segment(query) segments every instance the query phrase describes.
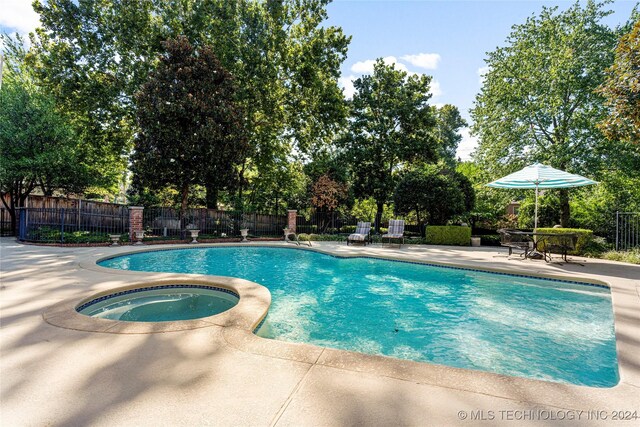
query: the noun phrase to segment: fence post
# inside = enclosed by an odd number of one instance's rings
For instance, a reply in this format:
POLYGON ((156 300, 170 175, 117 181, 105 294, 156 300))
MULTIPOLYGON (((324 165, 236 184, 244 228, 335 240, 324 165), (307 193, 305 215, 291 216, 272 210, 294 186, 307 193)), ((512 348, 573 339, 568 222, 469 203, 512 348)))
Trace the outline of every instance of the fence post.
POLYGON ((61 243, 64 243, 64 236, 65 210, 63 207, 61 210, 61 235, 60 240, 61 238, 61 243))
POLYGON ((18 232, 19 240, 23 241, 26 240, 26 234, 27 236, 26 228, 27 222, 26 209, 22 208, 18 208, 18 232))
POLYGON ((288 210, 288 228, 290 233, 296 233, 297 210, 288 210))
POLYGON ((130 241, 133 241, 134 233, 138 231, 143 231, 143 213, 144 207, 134 206, 129 206, 129 237, 130 241))
POLYGON ((617 252, 619 249, 619 211, 616 211, 616 242, 615 247, 617 252))

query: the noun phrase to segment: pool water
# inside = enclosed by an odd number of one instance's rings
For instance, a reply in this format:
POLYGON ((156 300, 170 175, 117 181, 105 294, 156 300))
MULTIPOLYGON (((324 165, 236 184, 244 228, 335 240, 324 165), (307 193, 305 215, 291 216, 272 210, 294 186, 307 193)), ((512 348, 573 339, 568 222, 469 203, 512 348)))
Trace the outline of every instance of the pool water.
POLYGON ((261 284, 271 290, 272 302, 266 321, 258 332, 262 337, 310 344, 510 375, 598 387, 611 387, 619 381, 610 290, 582 284, 365 258, 339 258, 310 251, 291 248, 245 247, 220 247, 156 251, 123 256, 103 261, 100 266, 128 270, 209 274, 244 278, 261 284))
POLYGON ((206 317, 221 313, 231 308, 237 304, 239 297, 210 288, 193 286, 178 287, 174 285, 170 287, 163 287, 136 289, 100 298, 85 304, 78 308, 78 312, 89 316, 114 320, 138 322, 158 322, 188 320, 206 317))

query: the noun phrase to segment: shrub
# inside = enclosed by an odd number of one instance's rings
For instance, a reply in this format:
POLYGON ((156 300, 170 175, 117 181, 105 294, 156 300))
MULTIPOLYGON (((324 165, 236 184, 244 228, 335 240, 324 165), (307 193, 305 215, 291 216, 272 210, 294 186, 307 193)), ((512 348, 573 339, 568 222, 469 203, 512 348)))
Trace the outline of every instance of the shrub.
POLYGON ((481 241, 481 246, 500 246, 501 244, 501 235, 491 234, 489 235, 480 235, 481 241))
POLYGON ((354 225, 347 225, 340 227, 339 231, 342 233, 354 233, 356 229, 356 226, 354 225))
POLYGON ((453 245, 468 246, 470 245, 471 231, 471 227, 453 226, 427 226, 426 231, 426 240, 428 244, 453 245))
POLYGON ((467 178, 462 174, 435 166, 429 166, 422 170, 417 170, 406 173, 398 183, 394 192, 393 198, 396 214, 405 215, 415 212, 418 223, 423 224, 424 219, 433 224, 446 224, 453 216, 465 214, 473 208, 475 201, 475 195, 471 184, 467 178))
POLYGON ((640 249, 636 248, 636 249, 629 251, 610 251, 603 254, 602 257, 604 259, 615 261, 625 262, 635 264, 640 264, 640 249))
POLYGON ((43 226, 33 231, 30 240, 42 242, 54 242, 74 244, 83 243, 105 243, 111 241, 109 234, 102 232, 80 231, 65 231, 63 234, 59 229, 47 226, 43 226))
POLYGON ((583 254, 585 250, 589 247, 593 239, 593 234, 592 230, 583 229, 563 228, 538 228, 536 232, 543 233, 556 234, 573 233, 577 234, 577 241, 575 250, 568 252, 569 254, 574 255, 579 255, 583 254))

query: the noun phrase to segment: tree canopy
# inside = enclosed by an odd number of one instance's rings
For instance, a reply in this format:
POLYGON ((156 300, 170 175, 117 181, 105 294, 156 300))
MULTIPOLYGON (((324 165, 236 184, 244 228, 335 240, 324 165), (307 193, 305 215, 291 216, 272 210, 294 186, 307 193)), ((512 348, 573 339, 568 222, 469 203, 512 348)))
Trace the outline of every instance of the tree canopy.
POLYGON ((640 145, 640 16, 630 32, 622 36, 615 51, 615 59, 613 64, 607 71, 606 81, 599 87, 599 92, 606 97, 606 106, 610 109, 609 113, 599 126, 605 135, 611 139, 620 139, 640 145))
MULTIPOLYGON (((479 136, 479 146, 475 154, 476 160, 491 172, 495 178, 536 161, 567 171, 593 176, 595 171, 602 170, 618 156, 624 155, 624 151, 608 143, 596 127, 606 113, 602 95, 595 90, 605 81, 605 71, 613 61, 613 53, 618 33, 601 22, 610 12, 603 10, 604 4, 590 1, 583 7, 578 2, 561 13, 555 8, 544 7, 539 15, 528 18, 524 24, 515 25, 504 46, 489 53, 486 62, 489 69, 471 114, 474 121, 473 132, 479 136)), ((567 190, 559 190, 562 226, 569 226, 569 202, 567 190)))
POLYGON ((132 159, 132 168, 135 177, 142 185, 157 189, 167 186, 173 186, 180 192, 182 212, 186 208, 190 188, 197 183, 202 185, 214 181, 220 188, 233 180, 236 166, 243 162, 249 150, 249 145, 246 140, 242 111, 236 106, 233 81, 231 76, 221 65, 211 48, 205 45, 196 50, 184 36, 164 43, 166 54, 161 56, 157 69, 151 72, 148 80, 136 95, 137 114, 139 131, 135 140, 135 149, 132 159))
POLYGON ((424 75, 407 76, 406 72, 395 69, 394 64, 386 65, 381 58, 375 62, 373 74, 364 76, 354 81, 355 93, 351 102, 351 119, 345 133, 339 143, 345 151, 345 157, 353 170, 354 182, 354 193, 360 198, 373 197, 377 203, 376 221, 376 231, 379 231, 379 225, 384 205, 390 199, 396 184, 396 175, 399 168, 413 161, 431 161, 437 158, 438 149, 434 134, 435 119, 432 108, 428 105, 431 77, 424 75))
POLYGON ((0 177, 0 194, 8 196, 8 200, 1 197, 11 216, 13 227, 15 227, 16 213, 15 208, 24 206, 25 199, 38 187, 44 195, 53 195, 53 191, 80 193, 96 180, 85 161, 85 152, 82 146, 78 144, 75 132, 68 117, 57 110, 54 100, 37 86, 24 62, 25 53, 20 39, 14 40, 3 37, 6 51, 6 69, 3 74, 3 84, 0 90, 0 177))
MULTIPOLYGON (((243 205, 242 194, 250 177, 257 180, 263 175, 272 176, 274 163, 288 161, 294 147, 298 153, 306 153, 328 142, 344 120, 346 112, 342 93, 337 84, 340 65, 345 58, 349 41, 340 28, 325 25, 327 0, 277 1, 241 0, 193 0, 162 2, 144 0, 129 2, 50 0, 35 3, 35 10, 41 15, 42 26, 32 40, 33 48, 31 60, 41 79, 88 130, 84 136, 106 158, 115 158, 130 150, 135 129, 135 105, 133 96, 154 66, 158 56, 163 50, 161 41, 183 35, 195 46, 210 45, 225 69, 233 75, 237 83, 236 101, 243 111, 247 135, 254 149, 238 172, 238 196, 234 203, 243 205)), ((216 192, 220 189, 210 185, 208 190, 216 192)))
POLYGON ((455 171, 436 165, 428 165, 421 169, 416 169, 405 174, 399 182, 395 189, 393 198, 396 214, 407 215, 415 211, 417 220, 420 225, 421 232, 424 238, 424 223, 435 225, 444 225, 455 216, 470 212, 474 208, 475 200, 475 194, 470 182, 465 176, 455 171))

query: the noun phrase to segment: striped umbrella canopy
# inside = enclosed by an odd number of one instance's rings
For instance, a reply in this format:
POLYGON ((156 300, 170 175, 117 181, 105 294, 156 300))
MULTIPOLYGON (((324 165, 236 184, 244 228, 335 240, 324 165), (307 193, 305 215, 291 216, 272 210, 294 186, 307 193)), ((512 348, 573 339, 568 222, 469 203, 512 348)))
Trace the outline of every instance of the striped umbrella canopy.
POLYGON ((576 174, 573 174, 550 167, 539 163, 535 163, 520 170, 490 183, 485 185, 495 188, 524 189, 536 189, 535 210, 535 222, 534 229, 537 229, 538 215, 538 195, 539 189, 552 189, 576 187, 597 184, 597 182, 576 174))

